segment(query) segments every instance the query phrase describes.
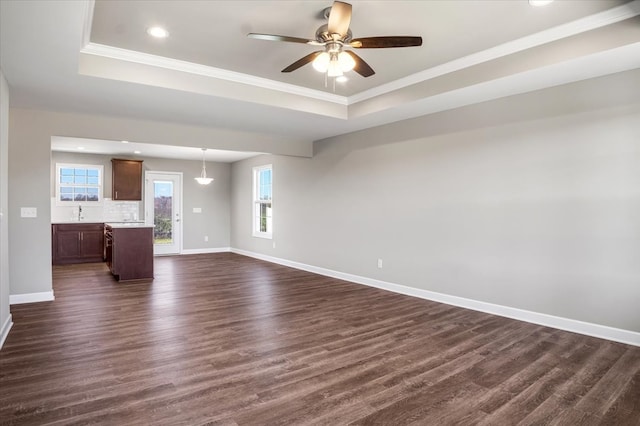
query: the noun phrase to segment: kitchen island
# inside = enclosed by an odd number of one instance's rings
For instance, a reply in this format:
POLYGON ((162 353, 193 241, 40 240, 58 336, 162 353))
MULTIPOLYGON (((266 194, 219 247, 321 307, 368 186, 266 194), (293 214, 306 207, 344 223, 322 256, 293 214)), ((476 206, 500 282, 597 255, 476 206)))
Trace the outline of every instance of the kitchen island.
POLYGON ((105 226, 105 258, 110 271, 118 281, 125 281, 147 279, 153 279, 153 225, 147 225, 143 223, 131 222, 126 223, 108 222, 105 226))

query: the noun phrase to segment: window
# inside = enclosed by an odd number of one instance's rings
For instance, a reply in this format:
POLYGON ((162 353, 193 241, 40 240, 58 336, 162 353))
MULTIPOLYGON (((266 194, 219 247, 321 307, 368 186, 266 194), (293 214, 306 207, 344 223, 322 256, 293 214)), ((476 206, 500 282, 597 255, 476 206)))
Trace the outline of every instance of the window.
POLYGON ((83 203, 90 204, 100 204, 102 200, 103 165, 58 164, 56 164, 56 204, 61 205, 75 205, 83 203))
POLYGON ((266 165, 253 168, 253 197, 254 201, 253 226, 253 236, 267 238, 272 238, 272 165, 266 165))

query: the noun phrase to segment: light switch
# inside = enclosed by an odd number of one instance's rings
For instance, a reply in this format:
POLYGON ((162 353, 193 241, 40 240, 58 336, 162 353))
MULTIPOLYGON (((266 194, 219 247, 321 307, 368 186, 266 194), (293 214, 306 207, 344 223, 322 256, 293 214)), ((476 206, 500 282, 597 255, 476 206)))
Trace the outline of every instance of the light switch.
POLYGON ((26 218, 36 218, 37 216, 37 208, 33 207, 22 207, 21 210, 21 217, 26 218))
POLYGON ((192 211, 194 212, 192 213, 202 213, 202 208, 196 207, 194 207, 192 211))

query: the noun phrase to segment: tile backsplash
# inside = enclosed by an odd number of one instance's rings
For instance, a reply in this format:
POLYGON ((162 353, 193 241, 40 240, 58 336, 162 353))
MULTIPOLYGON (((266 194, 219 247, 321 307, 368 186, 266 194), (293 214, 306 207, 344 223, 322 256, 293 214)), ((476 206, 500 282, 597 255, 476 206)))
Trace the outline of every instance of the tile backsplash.
MULTIPOLYGON (((114 201, 110 198, 104 198, 102 205, 96 206, 86 205, 82 205, 81 220, 85 222, 111 222, 144 220, 142 213, 142 202, 138 201, 114 201)), ((56 204, 56 197, 51 197, 51 223, 78 221, 78 206, 60 206, 56 204)))

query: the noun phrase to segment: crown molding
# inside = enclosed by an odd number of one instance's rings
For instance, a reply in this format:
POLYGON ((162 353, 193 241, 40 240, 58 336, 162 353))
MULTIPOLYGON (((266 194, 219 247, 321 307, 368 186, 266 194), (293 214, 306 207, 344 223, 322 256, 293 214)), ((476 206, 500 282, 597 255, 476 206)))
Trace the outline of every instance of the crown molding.
POLYGON ((208 66, 180 60, 145 53, 109 46, 90 42, 81 49, 80 53, 147 65, 202 76, 278 91, 345 106, 347 105, 347 98, 342 96, 264 78, 208 66))
POLYGON ((349 108, 367 100, 402 90, 414 85, 427 82, 431 79, 556 41, 619 22, 640 15, 640 0, 634 0, 626 4, 564 24, 457 59, 347 97, 242 73, 160 56, 90 42, 91 23, 93 14, 94 0, 86 0, 87 16, 83 35, 86 45, 79 51, 83 54, 92 55, 130 63, 135 63, 200 76, 303 97, 349 108))
POLYGON ((92 27, 93 17, 95 5, 95 0, 86 0, 82 2, 85 8, 85 15, 82 36, 82 40, 80 48, 82 49, 90 43, 90 38, 92 27))
POLYGON ((430 79, 525 50, 612 24, 640 15, 640 0, 635 0, 630 3, 561 25, 487 49, 411 75, 348 97, 348 106, 371 98, 389 93, 430 79))
POLYGON ((85 16, 80 53, 105 57, 120 60, 154 66, 176 71, 204 76, 282 92, 337 104, 347 106, 347 97, 321 91, 250 75, 185 61, 139 52, 91 42, 90 38, 95 4, 95 0, 84 0, 85 10, 85 16))

